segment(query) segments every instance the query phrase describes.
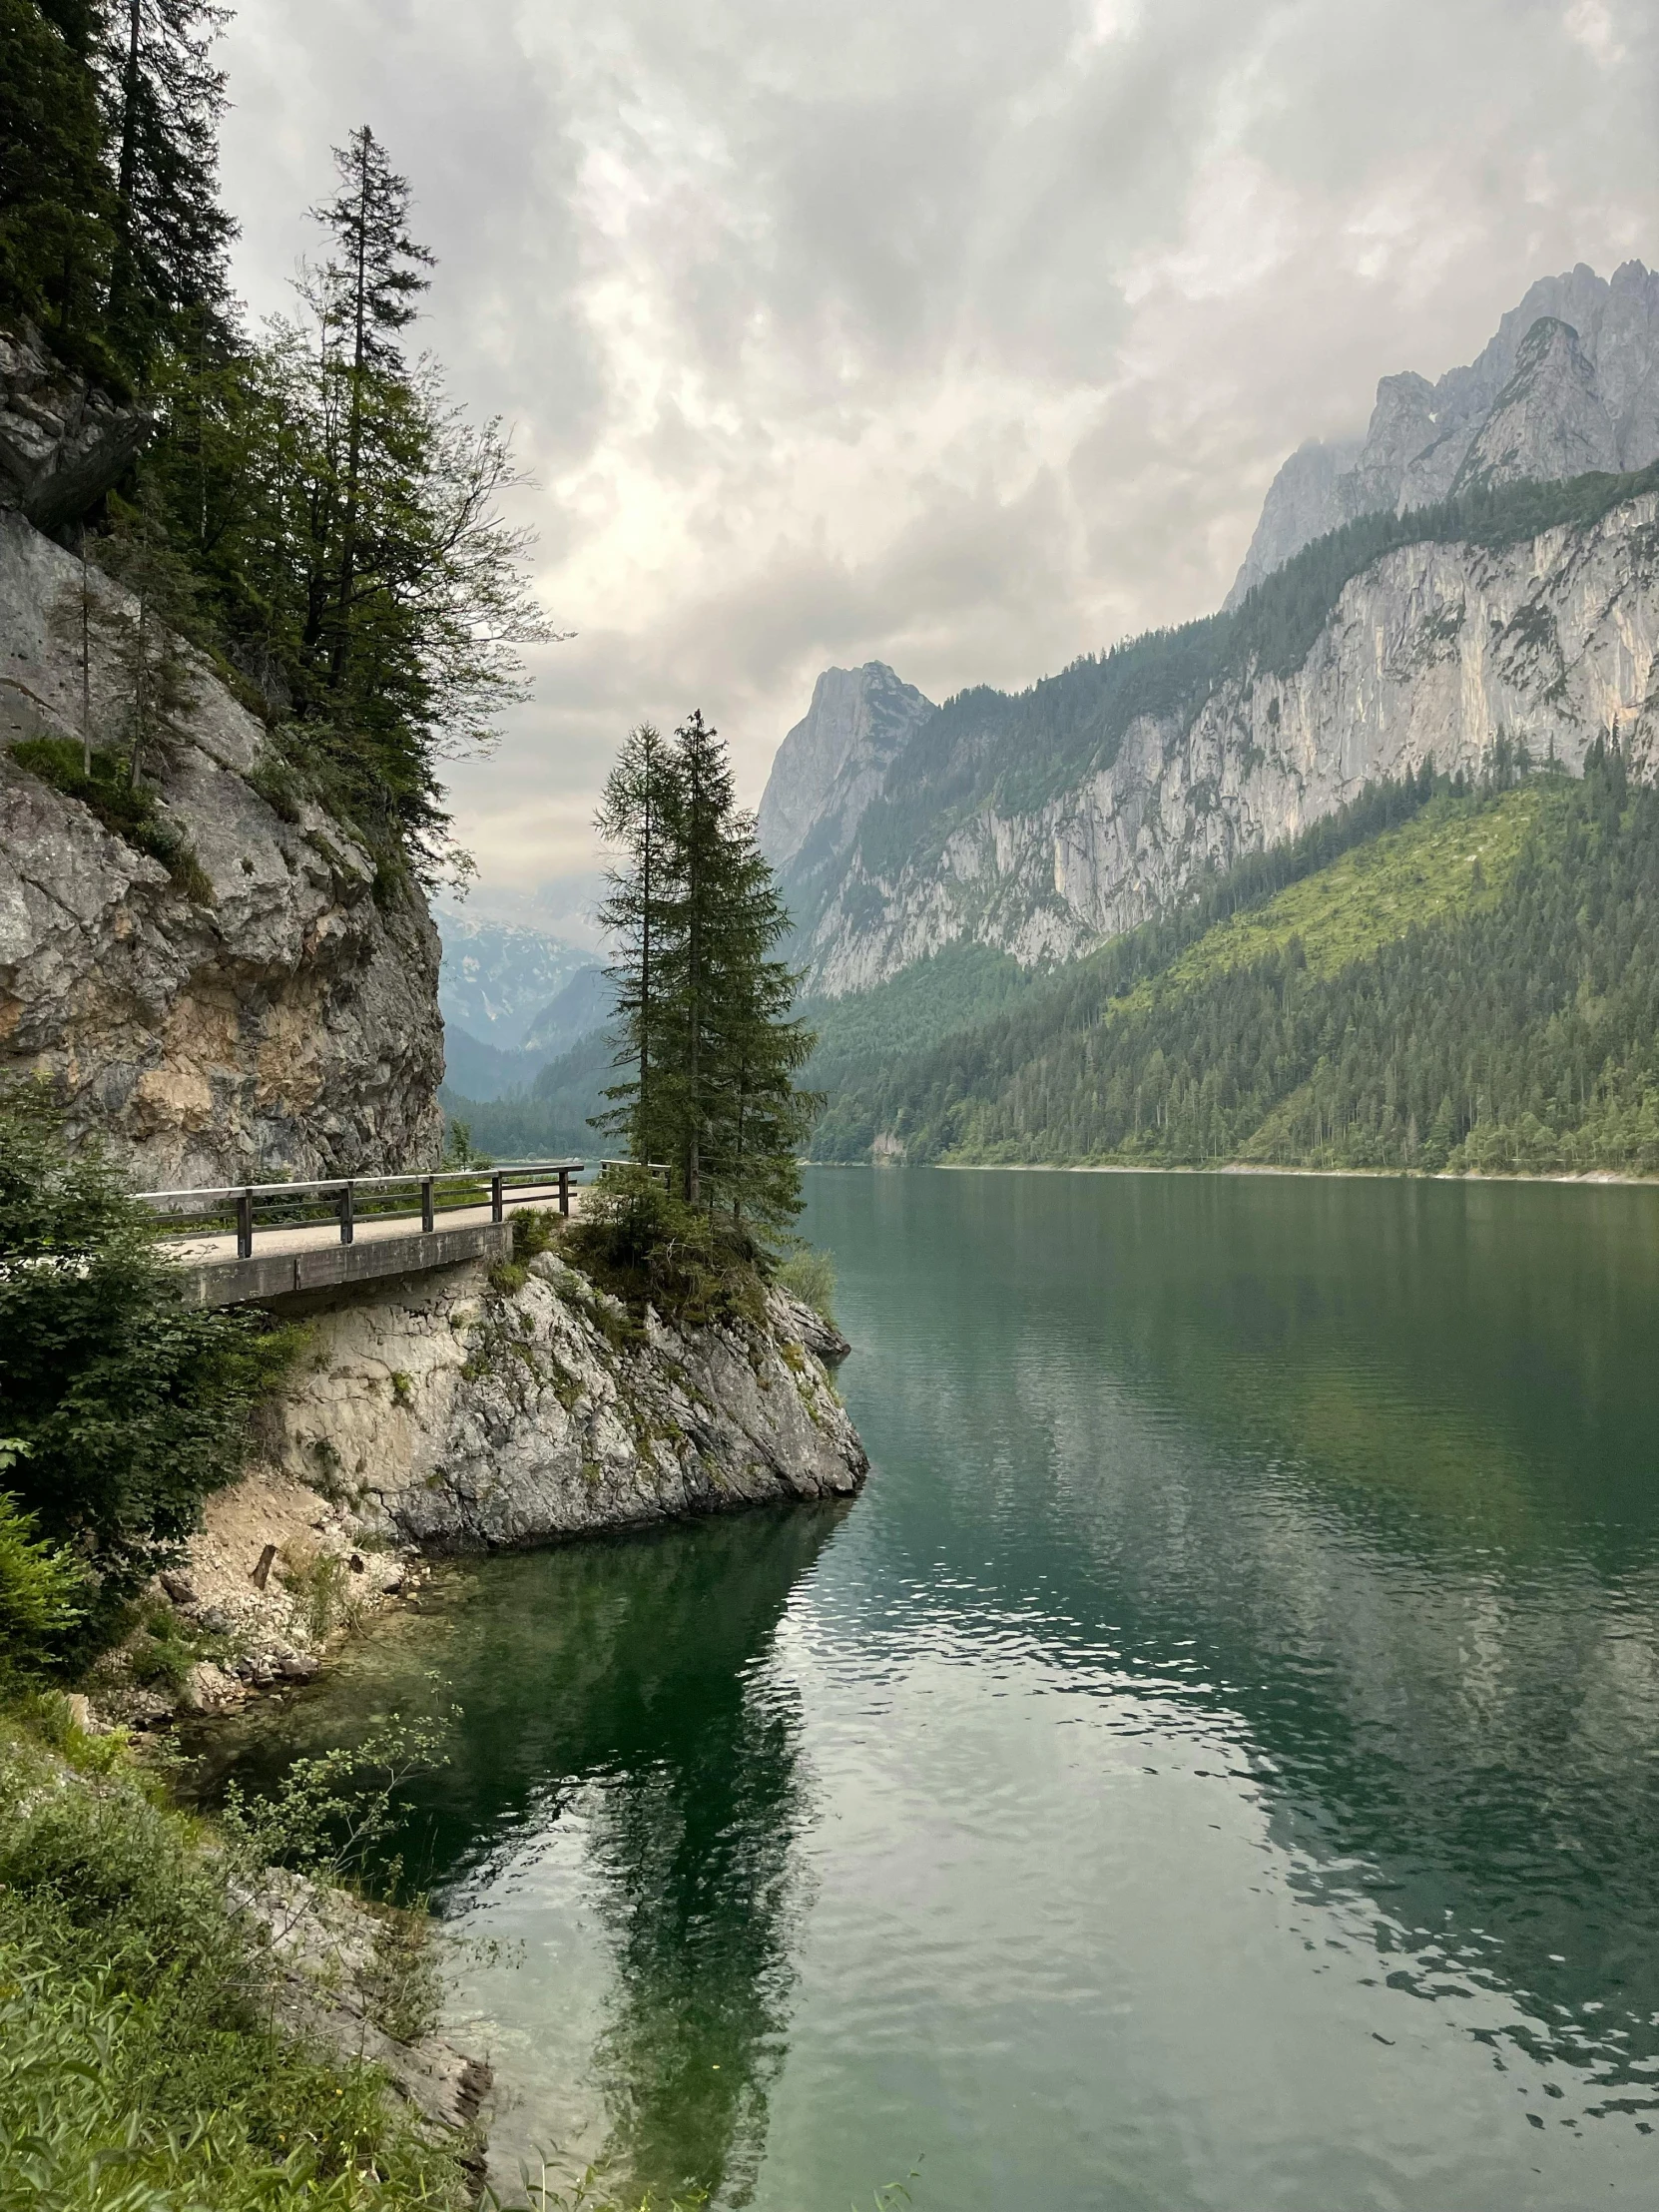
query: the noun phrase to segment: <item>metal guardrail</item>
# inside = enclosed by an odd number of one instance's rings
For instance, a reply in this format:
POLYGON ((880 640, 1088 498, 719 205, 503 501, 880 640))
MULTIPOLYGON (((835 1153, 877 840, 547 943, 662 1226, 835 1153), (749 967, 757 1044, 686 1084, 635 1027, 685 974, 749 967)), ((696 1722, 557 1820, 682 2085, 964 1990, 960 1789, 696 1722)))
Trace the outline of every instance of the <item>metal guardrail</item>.
POLYGON ((341 1245, 352 1244, 357 1220, 419 1217, 422 1232, 432 1232, 438 1215, 488 1202, 493 1222, 503 1221, 509 1199, 517 1203, 557 1200, 561 1214, 569 1215, 571 1182, 589 1163, 569 1159, 481 1169, 351 1177, 139 1193, 138 1199, 160 1215, 201 1232, 234 1222, 239 1259, 253 1257, 256 1225, 267 1232, 312 1226, 337 1218, 341 1245), (417 1204, 388 1204, 380 1201, 401 1190, 419 1193, 417 1204), (266 1219, 257 1223, 257 1209, 266 1208, 266 1219), (271 1219, 279 1208, 288 1218, 271 1219))
MULTIPOLYGON (((493 1223, 503 1221, 509 1200, 517 1204, 556 1200, 561 1215, 569 1216, 572 1179, 595 1167, 634 1165, 626 1159, 564 1160, 504 1164, 487 1168, 337 1178, 138 1193, 139 1200, 165 1219, 179 1219, 182 1234, 222 1233, 234 1225, 239 1259, 252 1258, 257 1225, 267 1233, 314 1226, 337 1218, 340 1244, 352 1245, 357 1221, 419 1217, 422 1232, 433 1232, 438 1215, 488 1203, 493 1223), (383 1202, 398 1190, 418 1191, 418 1203, 410 1205, 383 1202), (264 1205, 267 1218, 257 1222, 257 1210, 264 1205)), ((669 1181, 672 1171, 663 1163, 647 1163, 651 1172, 669 1181)))

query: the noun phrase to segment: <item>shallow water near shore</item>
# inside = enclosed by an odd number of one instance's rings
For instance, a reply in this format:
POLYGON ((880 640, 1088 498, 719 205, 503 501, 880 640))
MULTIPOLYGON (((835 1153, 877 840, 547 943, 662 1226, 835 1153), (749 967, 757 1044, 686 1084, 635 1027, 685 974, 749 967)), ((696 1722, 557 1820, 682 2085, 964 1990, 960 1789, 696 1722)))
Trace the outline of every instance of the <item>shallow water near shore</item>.
POLYGON ((214 1764, 256 1778, 394 1709, 462 1707, 446 1768, 417 1783, 401 1841, 407 1874, 459 1933, 518 1947, 463 1963, 449 2032, 490 2052, 514 2096, 493 2137, 498 2187, 538 2145, 609 2156, 619 2180, 777 2212, 832 2212, 920 2164, 919 2212, 1552 2207, 1651 2198, 1659 2177, 1659 1191, 1267 1178, 812 1172, 807 1233, 836 1254, 839 1320, 856 1348, 840 1379, 875 1470, 851 1507, 782 1509, 455 1566, 305 1693, 216 1736, 214 1764))

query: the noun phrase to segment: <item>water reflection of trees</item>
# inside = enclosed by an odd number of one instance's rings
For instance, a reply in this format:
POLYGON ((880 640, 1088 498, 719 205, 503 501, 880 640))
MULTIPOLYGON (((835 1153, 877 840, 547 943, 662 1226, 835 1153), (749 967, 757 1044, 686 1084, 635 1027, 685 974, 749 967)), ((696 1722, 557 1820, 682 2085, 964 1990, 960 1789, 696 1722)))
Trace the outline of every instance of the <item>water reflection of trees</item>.
POLYGON ((762 1666, 729 1677, 728 1694, 705 1704, 695 1725, 654 1764, 612 1778, 591 1831, 604 1890, 599 1909, 616 1944, 616 1987, 609 2021, 594 2057, 611 2120, 609 2151, 637 2189, 667 2193, 684 2181, 712 2191, 728 2206, 748 2203, 764 2149, 769 2095, 783 2062, 803 1879, 796 1847, 805 1816, 797 1697, 762 1666))
POLYGON ((765 2144, 768 2098, 786 2049, 795 1924, 802 1900, 798 1840, 806 1815, 797 1698, 769 1665, 770 1648, 792 1591, 813 1565, 847 1508, 830 1504, 765 1510, 497 1558, 463 1574, 432 1615, 391 1622, 283 1715, 262 1715, 233 1753, 244 1781, 272 1781, 293 1755, 360 1736, 384 1711, 459 1704, 463 1716, 447 1733, 448 1765, 416 1779, 396 1838, 407 1882, 461 1906, 550 1836, 567 1808, 579 1802, 590 1838, 597 1912, 615 1944, 615 1988, 595 2063, 618 2173, 661 2197, 688 2179, 733 2206, 746 2202, 765 2144))
POLYGON ((949 1469, 950 1512, 922 1482, 883 1505, 896 1572, 934 1581, 942 1604, 1047 1616, 1042 1635, 1056 1663, 1086 1672, 1102 1649, 1254 1756, 1272 1830, 1320 1890, 1322 1868, 1370 1863, 1380 1940, 1437 1938, 1387 1967, 1433 1979, 1442 1935, 1457 1960, 1514 1994, 1519 2036, 1593 2068, 1614 2093, 1659 2059, 1659 1486, 1653 1479, 1659 1373, 1649 1349, 1659 1287, 1654 1195, 1148 1178, 1094 1187, 1056 1178, 916 1179, 880 1202, 908 1219, 864 1224, 846 1243, 872 1266, 881 1308, 852 1326, 884 1349, 881 1450, 949 1469))

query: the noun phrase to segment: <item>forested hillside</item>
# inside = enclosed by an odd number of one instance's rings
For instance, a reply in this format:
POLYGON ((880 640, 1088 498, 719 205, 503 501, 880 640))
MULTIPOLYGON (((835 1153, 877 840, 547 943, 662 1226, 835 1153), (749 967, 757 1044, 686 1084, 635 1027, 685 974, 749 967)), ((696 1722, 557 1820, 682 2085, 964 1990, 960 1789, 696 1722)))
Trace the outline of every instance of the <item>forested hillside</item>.
POLYGON ((861 1159, 879 1133, 899 1140, 909 1161, 1223 1163, 1498 1172, 1659 1171, 1659 792, 1631 781, 1624 753, 1605 742, 1594 748, 1582 783, 1506 762, 1486 788, 1472 793, 1427 776, 1377 792, 1297 844, 1236 869, 1187 912, 1122 938, 996 1019, 980 1022, 840 1088, 817 1133, 819 1158, 861 1159))

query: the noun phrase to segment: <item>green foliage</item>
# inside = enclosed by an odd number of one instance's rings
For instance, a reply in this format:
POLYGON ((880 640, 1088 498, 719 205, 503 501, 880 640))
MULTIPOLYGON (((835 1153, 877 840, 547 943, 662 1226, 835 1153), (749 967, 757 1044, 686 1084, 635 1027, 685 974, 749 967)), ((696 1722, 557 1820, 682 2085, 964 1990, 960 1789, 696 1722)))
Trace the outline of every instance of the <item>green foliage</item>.
MULTIPOLYGON (((1507 791, 1423 798, 1414 821, 1350 849, 1195 936, 1192 916, 1112 945, 1005 1019, 966 1031, 835 1103, 832 1139, 848 1146, 862 1131, 893 1130, 913 1160, 1219 1162, 1494 1172, 1659 1171, 1659 791, 1632 783, 1617 745, 1596 747, 1580 784, 1556 777, 1507 791)), ((1212 887, 1208 911, 1233 894, 1230 880, 1212 887)))
MULTIPOLYGON (((0 1490, 0 1686, 19 1672, 48 1664, 81 1617, 87 1578, 83 1567, 61 1548, 37 1539, 32 1518, 18 1511, 15 1497, 0 1490)), ((0 1478, 28 1454, 28 1446, 19 1439, 0 1438, 0 1478)))
POLYGON ((491 1156, 474 1148, 470 1126, 466 1120, 451 1117, 446 1126, 445 1141, 440 1163, 441 1171, 456 1172, 475 1168, 486 1169, 494 1165, 491 1156))
POLYGON ((1040 979, 1006 954, 980 944, 960 941, 917 961, 875 988, 834 999, 805 1002, 802 1011, 817 1033, 817 1043, 802 1079, 814 1089, 832 1094, 860 1072, 871 1072, 898 1055, 919 1051, 959 1029, 990 1018, 1021 1001, 1040 979))
POLYGON ((775 1280, 834 1326, 833 1303, 836 1280, 833 1256, 821 1248, 803 1246, 788 1255, 778 1268, 775 1280))
POLYGON ((186 1821, 156 1803, 117 1754, 90 1783, 47 1758, 14 1718, 0 1717, 0 2212, 317 2212, 464 2205, 468 2196, 455 2154, 423 2141, 372 2068, 332 2060, 274 2026, 275 1961, 260 1929, 239 1907, 252 1864, 236 1848, 204 1854, 186 1821))
POLYGON ((382 893, 455 864, 436 767, 440 753, 486 744, 522 688, 519 647, 550 633, 522 577, 529 537, 500 519, 499 496, 519 480, 499 421, 470 425, 448 399, 435 362, 406 363, 398 344, 431 258, 407 236, 408 188, 365 127, 338 153, 340 192, 314 214, 329 241, 328 261, 300 279, 297 315, 250 336, 229 297, 225 255, 236 228, 217 201, 218 128, 226 93, 211 50, 229 12, 205 0, 2 0, 6 66, 0 82, 0 310, 34 315, 59 350, 143 399, 157 428, 135 476, 92 522, 91 560, 130 586, 132 602, 80 593, 84 631, 103 630, 124 690, 121 742, 135 787, 154 769, 188 712, 195 668, 182 637, 217 655, 235 689, 282 731, 280 773, 267 763, 276 805, 291 818, 302 790, 348 825, 376 859, 382 893))
POLYGON ((617 1080, 597 1124, 624 1133, 636 1160, 673 1163, 686 1204, 726 1210, 740 1240, 745 1222, 778 1230, 794 1220, 801 1203, 798 1157, 819 1102, 795 1085, 815 1040, 791 1010, 797 979, 775 952, 790 928, 772 870, 755 844, 753 821, 737 811, 730 765, 717 734, 696 711, 667 745, 649 727, 634 732, 607 783, 597 828, 625 856, 613 872, 602 918, 619 943, 610 973, 617 991, 617 1080))
POLYGON ((758 1322, 764 1314, 765 1256, 752 1239, 725 1218, 691 1206, 648 1169, 630 1164, 607 1166, 598 1184, 585 1191, 582 1211, 562 1234, 561 1251, 572 1265, 639 1316, 648 1304, 661 1314, 694 1327, 737 1315, 758 1322))
POLYGON ((99 17, 92 4, 37 5, 35 0, 0 0, 0 306, 41 323, 67 355, 107 367, 96 344, 103 292, 114 245, 112 184, 103 159, 104 135, 92 54, 99 17))
POLYGON ((96 749, 92 754, 92 774, 84 774, 82 749, 69 740, 35 739, 11 747, 14 761, 57 791, 87 807, 110 831, 167 867, 175 883, 189 896, 206 905, 216 902, 213 887, 184 831, 162 811, 151 791, 132 785, 124 757, 113 749, 96 749))
POLYGON ((27 1082, 0 1088, 0 1419, 28 1448, 8 1477, 47 1539, 71 1545, 99 1578, 100 1596, 89 1617, 88 1633, 110 1632, 120 1598, 171 1557, 197 1522, 201 1499, 239 1474, 250 1411, 286 1362, 289 1341, 243 1312, 192 1309, 183 1305, 177 1273, 155 1248, 151 1220, 96 1151, 67 1155, 45 1087, 27 1082))

